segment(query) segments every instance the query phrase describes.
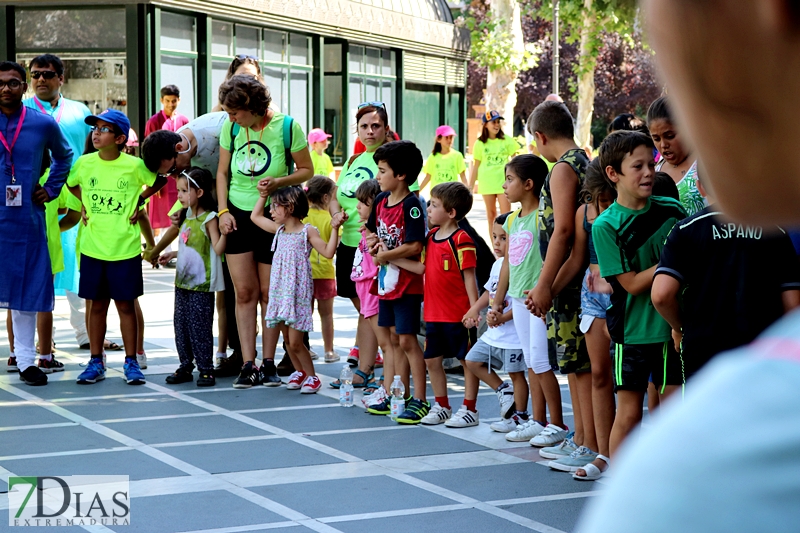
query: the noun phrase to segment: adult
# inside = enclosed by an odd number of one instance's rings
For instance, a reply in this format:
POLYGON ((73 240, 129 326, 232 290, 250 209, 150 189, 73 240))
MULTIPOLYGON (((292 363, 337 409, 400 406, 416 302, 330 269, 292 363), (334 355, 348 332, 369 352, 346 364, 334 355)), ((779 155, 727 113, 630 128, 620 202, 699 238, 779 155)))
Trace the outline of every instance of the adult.
MULTIPOLYGON (((337 291, 339 296, 350 299, 356 310, 360 312, 360 301, 356 293, 355 284, 350 277, 358 245, 361 239, 360 228, 362 224, 356 208, 358 201, 355 194, 358 187, 363 181, 377 178, 378 168, 373 155, 378 148, 393 139, 390 135, 387 112, 384 103, 367 102, 360 105, 355 117, 358 139, 366 147, 363 153, 354 155, 345 163, 339 177, 336 199, 341 209, 349 216, 341 228, 341 241, 337 249, 336 271, 337 291)), ((378 346, 377 339, 368 322, 359 314, 355 345, 351 351, 349 358, 350 362, 358 364, 360 370, 369 377, 374 368, 378 346)), ((362 384, 364 379, 356 374, 353 384, 362 384)))
MULTIPOLYGON (((293 122, 290 133, 291 139, 288 151, 285 147, 284 122, 290 118, 270 108, 271 98, 268 88, 252 76, 236 74, 220 86, 219 97, 223 108, 231 120, 223 126, 220 136, 220 155, 216 182, 220 231, 227 236, 226 256, 236 295, 236 318, 244 363, 238 378, 234 382, 235 388, 247 388, 260 382, 259 372, 254 363, 256 355, 256 326, 257 306, 260 300, 263 310, 267 307, 270 281, 273 235, 256 227, 250 219, 250 214, 258 199, 261 191, 268 194, 281 187, 299 184, 313 177, 313 168, 305 135, 297 122, 293 122), (296 168, 290 174, 288 157, 292 159, 296 168), (238 131, 234 134, 234 125, 238 131)), ((280 331, 276 328, 266 328, 262 315, 263 347, 265 354, 262 373, 271 384, 278 379, 274 361, 267 360, 268 347, 272 353, 280 331)))
MULTIPOLYGON (((86 105, 81 102, 65 98, 61 92, 65 79, 64 65, 60 58, 51 54, 44 54, 35 57, 29 62, 29 67, 34 96, 23 100, 23 104, 27 107, 49 115, 57 122, 73 153, 71 164, 74 164, 84 151, 84 144, 91 129, 84 119, 92 114, 86 105)), ((54 286, 57 294, 63 290, 70 308, 70 324, 75 333, 77 345, 88 350, 89 340, 86 326, 85 303, 78 295, 79 272, 76 248, 79 227, 76 225, 60 234, 64 260, 64 270, 55 276, 54 286)), ((40 348, 45 346, 52 334, 52 314, 48 320, 46 316, 39 317, 45 321, 39 325, 40 348)), ((70 209, 80 211, 80 201, 63 188, 61 194, 70 209)))
MULTIPOLYGON (((673 532, 695 533, 706 532, 796 531, 800 485, 794 473, 800 471, 798 389, 800 373, 800 314, 794 312, 778 321, 751 345, 718 357, 697 374, 683 398, 673 397, 650 423, 622 447, 611 477, 600 495, 589 503, 577 530, 583 533, 673 532), (747 435, 770 435, 756 444, 742 434, 745 427, 747 435), (697 453, 697 442, 709 442, 710 453, 697 453)), ((755 225, 799 223, 800 171, 794 162, 773 170, 769 164, 795 151, 800 139, 797 126, 800 102, 786 96, 800 93, 800 71, 793 67, 800 59, 800 21, 797 3, 787 0, 647 0, 644 11, 656 59, 670 85, 670 98, 685 134, 694 141, 703 164, 703 185, 710 184, 723 211, 740 223, 755 225), (738 156, 742 146, 748 149, 745 157, 738 156)))
POLYGON ((661 158, 656 166, 656 171, 662 171, 668 174, 677 185, 681 203, 690 217, 707 206, 706 200, 700 193, 697 186, 697 162, 687 138, 681 135, 672 114, 667 96, 662 96, 654 101, 648 109, 647 118, 647 126, 656 147, 661 155, 661 158))
POLYGON ((51 266, 45 232, 44 203, 57 199, 65 182, 72 163, 72 150, 55 120, 46 114, 30 110, 22 104, 22 96, 27 91, 26 70, 15 62, 0 62, 0 166, 3 170, 4 180, 5 202, 0 204, 0 256, 11 259, 6 262, 0 281, 0 307, 12 310, 12 327, 15 340, 17 364, 21 380, 28 385, 45 385, 48 377, 35 364, 36 353, 34 342, 37 312, 52 312, 54 304, 54 290, 51 266), (49 151, 50 157, 50 173, 43 186, 39 184, 44 159, 49 151))
MULTIPOLYGON (((239 55, 234 58, 230 64, 223 82, 227 81, 232 77, 236 75, 243 75, 252 76, 263 83, 263 79, 261 75, 261 69, 257 58, 250 55, 239 55)), ((212 112, 224 111, 220 102, 212 108, 212 112)), ((216 168, 215 170, 211 172, 216 172, 216 168)))

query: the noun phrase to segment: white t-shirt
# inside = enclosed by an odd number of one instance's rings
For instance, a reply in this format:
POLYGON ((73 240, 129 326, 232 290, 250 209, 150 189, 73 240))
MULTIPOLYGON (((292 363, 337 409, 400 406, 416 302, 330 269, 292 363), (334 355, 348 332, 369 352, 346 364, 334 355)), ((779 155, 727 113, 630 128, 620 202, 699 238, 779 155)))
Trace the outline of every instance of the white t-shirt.
POLYGON ((219 162, 219 151, 220 145, 219 138, 222 127, 228 119, 228 114, 223 111, 218 112, 214 112, 203 115, 190 122, 178 130, 178 134, 185 129, 189 129, 194 135, 197 146, 197 150, 195 155, 192 159, 192 165, 208 170, 215 176, 219 162))
MULTIPOLYGON (((512 320, 504 323, 495 328, 488 328, 481 337, 482 340, 491 346, 503 349, 519 349, 521 345, 512 320)), ((490 308, 494 300, 498 285, 503 259, 502 257, 494 262, 488 281, 484 287, 489 292, 490 298, 490 308)), ((504 312, 508 312, 511 308, 511 301, 507 296, 505 302, 504 312)))

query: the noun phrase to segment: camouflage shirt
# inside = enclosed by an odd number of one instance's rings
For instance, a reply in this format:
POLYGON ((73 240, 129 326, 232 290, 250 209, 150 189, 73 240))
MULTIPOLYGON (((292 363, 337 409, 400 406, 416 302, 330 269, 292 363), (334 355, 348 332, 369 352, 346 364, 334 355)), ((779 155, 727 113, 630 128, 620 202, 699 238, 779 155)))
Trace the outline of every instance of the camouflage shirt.
MULTIPOLYGON (((552 174, 552 168, 545 181, 541 192, 538 217, 538 227, 539 231, 540 251, 544 261, 546 258, 547 248, 554 230, 554 219, 553 202, 550 188, 551 186, 550 182, 552 174)), ((586 169, 589 163, 589 160, 584 150, 579 148, 575 148, 567 151, 557 162, 553 169, 557 167, 558 163, 564 162, 571 166, 578 177, 579 183, 576 200, 579 204, 580 192, 584 181, 586 169)))

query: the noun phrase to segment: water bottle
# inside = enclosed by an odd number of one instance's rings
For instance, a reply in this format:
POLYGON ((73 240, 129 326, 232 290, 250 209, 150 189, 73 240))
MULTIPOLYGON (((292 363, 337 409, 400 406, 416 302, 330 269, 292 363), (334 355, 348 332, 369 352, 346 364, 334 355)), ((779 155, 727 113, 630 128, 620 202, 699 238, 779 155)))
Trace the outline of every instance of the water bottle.
POLYGON ((390 388, 391 401, 390 399, 391 413, 390 415, 392 420, 396 420, 401 415, 405 408, 405 388, 400 376, 396 374, 390 388))
POLYGON ((339 400, 342 407, 351 407, 355 404, 353 403, 354 389, 352 384, 353 378, 353 373, 348 364, 344 364, 340 376, 339 400))

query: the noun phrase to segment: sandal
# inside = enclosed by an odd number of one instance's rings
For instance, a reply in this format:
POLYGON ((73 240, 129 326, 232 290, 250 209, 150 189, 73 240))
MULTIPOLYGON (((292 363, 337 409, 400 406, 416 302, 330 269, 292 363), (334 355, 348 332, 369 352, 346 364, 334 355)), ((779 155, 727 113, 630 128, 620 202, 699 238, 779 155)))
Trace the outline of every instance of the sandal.
POLYGON ((368 383, 364 388, 363 394, 366 396, 371 394, 377 390, 378 388, 382 388, 384 383, 384 376, 382 376, 377 380, 373 380, 368 383))
MULTIPOLYGON (((605 471, 602 471, 592 463, 588 463, 586 466, 582 467, 586 474, 585 476, 579 476, 576 471, 572 476, 574 480, 587 481, 594 481, 599 479, 604 476, 605 471)), ((607 465, 607 469, 610 465, 610 459, 603 455, 598 454, 596 458, 603 460, 607 465)))
POLYGON ((122 346, 112 341, 105 339, 103 345, 103 349, 107 351, 118 351, 122 350, 122 346))
MULTIPOLYGON (((364 388, 370 381, 374 380, 374 373, 367 375, 359 369, 355 369, 353 374, 361 377, 363 381, 360 383, 354 383, 352 388, 357 389, 364 388)), ((330 383, 330 387, 334 389, 339 389, 341 386, 340 380, 338 379, 330 383)))

